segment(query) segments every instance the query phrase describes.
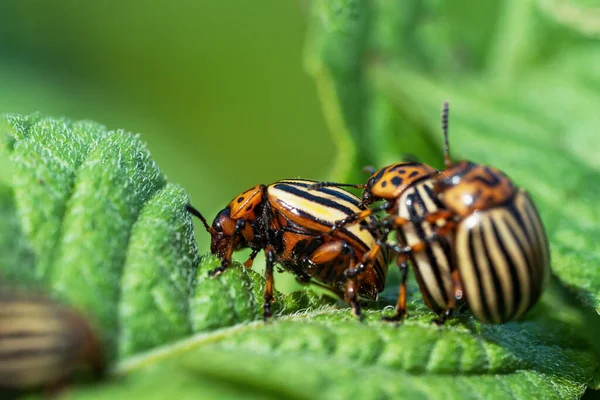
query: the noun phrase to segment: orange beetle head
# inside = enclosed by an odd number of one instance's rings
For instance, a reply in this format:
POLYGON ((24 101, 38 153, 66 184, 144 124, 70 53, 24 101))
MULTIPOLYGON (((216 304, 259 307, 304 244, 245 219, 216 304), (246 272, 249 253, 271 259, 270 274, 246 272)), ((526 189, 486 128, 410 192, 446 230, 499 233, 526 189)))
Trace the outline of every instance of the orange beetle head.
POLYGON ((241 247, 245 247, 247 244, 242 235, 236 235, 235 240, 233 236, 236 224, 236 220, 230 217, 230 208, 228 207, 218 213, 214 220, 210 231, 211 235, 211 252, 221 258, 225 257, 228 248, 232 240, 237 241, 233 245, 233 249, 236 250, 241 247))
POLYGON ((367 206, 378 200, 394 200, 401 196, 402 193, 416 181, 434 174, 438 171, 431 167, 421 163, 411 162, 400 162, 384 167, 372 174, 365 187, 362 198, 362 205, 367 206))

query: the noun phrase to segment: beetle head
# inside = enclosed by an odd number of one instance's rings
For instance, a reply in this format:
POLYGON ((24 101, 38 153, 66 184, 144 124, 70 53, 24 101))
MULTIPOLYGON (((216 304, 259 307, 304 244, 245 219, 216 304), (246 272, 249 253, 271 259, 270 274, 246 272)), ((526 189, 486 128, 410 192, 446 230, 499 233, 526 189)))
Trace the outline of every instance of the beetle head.
POLYGON ((437 172, 434 168, 421 163, 413 162, 400 162, 385 167, 373 173, 367 182, 362 198, 362 205, 367 206, 376 201, 381 200, 392 201, 400 197, 402 193, 416 181, 426 177, 431 176, 437 172))
POLYGON ((236 240, 233 244, 233 251, 239 248, 245 246, 246 242, 242 235, 238 235, 234 238, 234 233, 237 221, 237 220, 230 217, 230 208, 227 207, 218 213, 213 222, 210 233, 211 233, 211 252, 221 258, 225 257, 228 249, 232 240, 236 240))
POLYGON ((507 176, 498 169, 468 161, 461 161, 453 164, 453 166, 438 175, 435 182, 435 190, 439 198, 447 208, 460 216, 466 216, 475 210, 482 210, 497 206, 509 200, 515 192, 515 186, 507 176))

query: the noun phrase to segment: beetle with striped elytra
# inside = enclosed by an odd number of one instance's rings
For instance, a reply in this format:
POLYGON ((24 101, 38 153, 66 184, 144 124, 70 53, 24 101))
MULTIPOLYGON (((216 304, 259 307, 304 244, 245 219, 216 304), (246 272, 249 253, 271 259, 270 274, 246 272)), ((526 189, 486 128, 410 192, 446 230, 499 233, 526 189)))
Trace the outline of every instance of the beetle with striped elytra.
MULTIPOLYGON (((387 250, 380 251, 378 230, 362 230, 358 225, 338 229, 333 233, 329 233, 335 221, 364 210, 359 207, 360 201, 356 196, 340 188, 325 188, 312 191, 307 190, 315 181, 295 179, 278 181, 270 185, 258 185, 235 197, 216 217, 211 227, 200 212, 188 204, 187 210, 200 219, 211 236, 211 252, 221 258, 221 265, 209 273, 213 277, 225 272, 231 264, 233 251, 249 247, 252 251, 244 265, 249 268, 259 251, 264 250, 266 259, 264 304, 263 315, 265 320, 270 317, 274 283, 273 270, 275 262, 282 265, 285 269, 295 274, 299 281, 306 283, 310 282, 324 285, 350 304, 355 315, 361 317, 359 297, 375 300, 384 287, 387 270, 387 250), (360 271, 355 268, 363 260, 368 261, 362 264, 360 271)), ((367 222, 375 225, 375 216, 370 216, 367 222)))
MULTIPOLYGON (((406 262, 410 257, 425 303, 440 315, 436 322, 443 322, 452 312, 458 299, 464 298, 473 315, 482 322, 501 323, 516 319, 524 314, 539 300, 550 276, 549 246, 543 224, 533 202, 525 190, 519 188, 503 173, 495 168, 467 161, 453 162, 449 154, 448 135, 448 102, 443 107, 442 124, 445 142, 444 150, 445 170, 438 171, 424 164, 400 163, 383 168, 373 174, 365 185, 340 185, 364 188, 362 204, 366 206, 378 200, 386 200, 381 206, 371 208, 336 222, 334 229, 359 221, 377 211, 386 211, 390 214, 382 222, 387 231, 396 231, 398 244, 388 244, 398 254, 397 262, 402 273, 402 281, 395 315, 389 320, 402 320, 406 314, 406 262)), ((339 185, 330 182, 323 182, 311 188, 319 188, 339 185)))
POLYGON ((103 349, 98 338, 87 320, 77 312, 54 301, 39 295, 8 288, 3 284, 0 290, 0 398, 13 397, 20 393, 38 389, 45 389, 47 393, 57 393, 74 373, 87 370, 95 380, 105 375, 106 364, 103 349))

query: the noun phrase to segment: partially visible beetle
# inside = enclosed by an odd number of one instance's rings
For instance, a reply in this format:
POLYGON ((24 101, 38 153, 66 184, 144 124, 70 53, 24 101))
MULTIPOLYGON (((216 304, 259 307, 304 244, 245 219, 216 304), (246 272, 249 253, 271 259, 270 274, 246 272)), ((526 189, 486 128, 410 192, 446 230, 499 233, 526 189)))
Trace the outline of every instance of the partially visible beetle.
POLYGON ((73 310, 41 296, 29 294, 0 286, 0 396, 40 388, 51 391, 59 388, 73 373, 84 370, 89 371, 94 378, 101 378, 105 371, 105 361, 102 347, 90 325, 80 314, 73 310))
MULTIPOLYGON (((524 190, 516 187, 507 176, 495 168, 466 161, 455 163, 450 159, 447 130, 448 104, 444 103, 442 121, 445 144, 444 148, 445 170, 437 171, 423 164, 401 163, 385 167, 374 173, 365 185, 339 185, 364 188, 362 205, 368 205, 378 200, 387 200, 381 206, 363 211, 336 222, 335 228, 341 228, 370 216, 373 212, 384 210, 391 214, 382 223, 387 229, 396 231, 399 245, 389 244, 398 254, 398 264, 404 274, 395 315, 388 319, 401 320, 406 314, 406 258, 410 256, 426 304, 442 316, 436 321, 441 322, 452 312, 456 300, 464 296, 473 315, 483 322, 502 323, 518 318, 530 309, 540 298, 550 274, 550 264, 548 243, 541 219, 531 199, 524 190)), ((318 188, 338 185, 329 181, 312 186, 318 188)))
MULTIPOLYGON (((312 191, 307 190, 315 181, 295 179, 279 181, 267 186, 258 185, 235 197, 226 208, 219 212, 211 227, 196 209, 188 204, 187 210, 200 219, 211 236, 211 252, 222 259, 221 266, 209 273, 215 277, 230 267, 233 251, 245 248, 252 249, 251 255, 244 265, 249 268, 258 252, 264 249, 266 258, 266 285, 264 299, 264 319, 270 318, 274 283, 273 272, 274 264, 278 263, 297 276, 300 281, 321 283, 331 288, 351 306, 355 315, 361 316, 359 297, 375 300, 384 287, 387 270, 387 251, 380 252, 377 231, 363 230, 357 225, 330 231, 335 221, 364 210, 359 207, 360 200, 352 194, 340 188, 325 188, 312 191), (364 259, 369 261, 358 271, 355 267, 364 259)), ((370 216, 368 222, 375 224, 375 218, 370 216)))
MULTIPOLYGON (((444 221, 445 225, 438 230, 437 237, 452 235, 452 249, 468 307, 476 318, 486 323, 503 323, 520 317, 535 305, 543 293, 550 276, 550 259, 548 242, 544 227, 535 205, 525 190, 516 186, 506 175, 496 168, 467 161, 452 162, 449 157, 447 133, 445 128, 445 145, 446 169, 434 178, 434 190, 444 209, 424 217, 431 221, 444 221)), ((448 104, 444 103, 444 114, 447 119, 448 104)))

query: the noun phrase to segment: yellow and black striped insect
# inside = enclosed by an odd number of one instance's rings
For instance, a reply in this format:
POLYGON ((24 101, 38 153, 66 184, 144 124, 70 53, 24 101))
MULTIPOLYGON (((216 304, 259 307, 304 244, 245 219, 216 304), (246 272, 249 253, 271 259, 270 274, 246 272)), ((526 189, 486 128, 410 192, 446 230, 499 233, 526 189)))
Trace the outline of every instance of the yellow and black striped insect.
MULTIPOLYGON (((447 130, 444 128, 446 169, 434 179, 434 190, 444 209, 426 216, 429 220, 445 221, 445 225, 438 230, 437 236, 453 235, 452 248, 465 297, 469 308, 475 317, 483 322, 502 323, 518 318, 527 312, 540 298, 550 277, 550 261, 548 241, 542 221, 532 200, 525 190, 516 186, 507 176, 498 169, 469 161, 451 162, 448 149, 447 130)), ((444 103, 444 121, 447 121, 448 104, 444 103)))
MULTIPOLYGON (((447 129, 448 106, 445 102, 442 121, 445 143, 445 170, 439 171, 423 164, 401 163, 385 167, 374 173, 366 185, 344 185, 364 188, 362 205, 368 205, 375 201, 386 200, 381 206, 363 211, 336 222, 335 227, 343 227, 360 220, 379 210, 386 210, 390 215, 382 221, 386 229, 396 231, 399 245, 388 244, 398 255, 398 261, 403 277, 395 316, 388 319, 401 320, 406 314, 406 259, 410 257, 425 303, 440 315, 438 322, 443 322, 455 307, 456 301, 464 296, 474 316, 483 322, 500 323, 520 317, 539 300, 550 274, 550 267, 548 243, 542 222, 532 201, 524 190, 516 187, 507 176, 495 168, 466 161, 455 163, 450 159, 447 129)), ((338 186, 328 182, 315 187, 338 186)))
MULTIPOLYGON (((196 209, 188 205, 188 210, 200 219, 211 236, 211 252, 222 259, 221 266, 210 273, 213 277, 223 272, 230 266, 233 252, 245 248, 252 249, 251 255, 244 265, 249 268, 258 252, 264 249, 266 258, 266 281, 264 311, 265 319, 271 316, 271 303, 273 299, 273 264, 278 263, 297 276, 299 281, 324 284, 349 303, 357 317, 361 315, 359 297, 375 300, 384 287, 387 270, 387 250, 379 251, 377 231, 363 230, 357 225, 330 231, 336 221, 362 211, 358 197, 340 188, 324 188, 311 191, 307 190, 315 181, 295 179, 278 181, 270 185, 258 185, 235 197, 226 208, 219 212, 211 227, 196 209), (365 257, 369 260, 359 271, 355 268, 365 257)), ((368 222, 375 225, 375 217, 369 217, 368 222)))
POLYGON ((94 378, 101 378, 105 371, 105 363, 103 351, 100 343, 89 324, 82 316, 73 310, 38 295, 32 295, 17 291, 0 288, 0 396, 11 396, 21 392, 36 389, 57 390, 75 373, 87 371, 94 378))

